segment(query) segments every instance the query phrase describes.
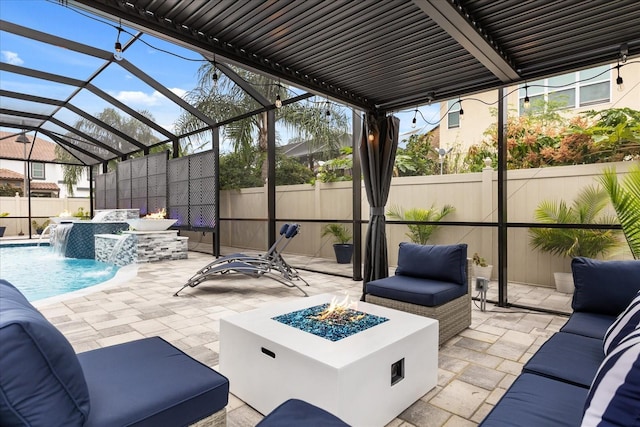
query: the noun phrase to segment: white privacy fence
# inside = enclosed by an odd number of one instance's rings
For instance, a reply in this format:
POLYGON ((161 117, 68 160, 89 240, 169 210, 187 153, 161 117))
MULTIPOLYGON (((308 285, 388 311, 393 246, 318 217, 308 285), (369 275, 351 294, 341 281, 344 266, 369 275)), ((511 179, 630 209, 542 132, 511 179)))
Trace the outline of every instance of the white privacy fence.
MULTIPOLYGON (((456 209, 444 221, 486 223, 497 222, 497 172, 489 169, 479 173, 451 175, 393 178, 387 208, 394 206, 405 209, 435 207, 439 209, 447 203, 456 209)), ((276 187, 276 217, 283 222, 297 221, 302 224, 301 232, 287 248, 287 253, 330 259, 334 258, 331 242, 321 237, 322 219, 352 221, 352 182, 338 182, 276 187)), ((541 200, 564 200, 570 204, 578 192, 587 185, 595 184, 605 168, 615 167, 621 177, 630 168, 630 161, 610 164, 599 164, 507 171, 507 218, 510 223, 534 222, 533 212, 541 200)), ((221 245, 264 251, 267 246, 266 218, 267 214, 267 187, 222 191, 220 195, 220 217, 246 220, 222 220, 220 229, 221 245)), ((529 244, 527 228, 513 228, 508 229, 508 281, 553 286, 553 271, 570 271, 570 260, 532 250, 529 244)), ((468 243, 470 256, 476 251, 491 264, 497 265, 497 227, 466 226, 441 226, 428 242, 434 244, 468 243)), ((75 212, 81 206, 88 212, 89 199, 44 199, 32 198, 32 217, 56 216, 63 211, 75 212)), ((398 243, 408 240, 406 225, 387 223, 387 235, 390 265, 396 265, 398 243)), ((27 200, 19 197, 1 197, 0 212, 9 212, 11 216, 28 216, 27 200)), ((0 218, 0 226, 8 226, 5 235, 17 235, 19 231, 28 232, 27 219, 0 218)), ((612 259, 631 258, 625 242, 621 239, 620 251, 611 254, 612 259)), ((368 220, 369 209, 364 188, 362 192, 362 220, 368 220)), ((202 233, 184 233, 194 240, 211 239, 210 235, 202 237, 202 233)), ((362 227, 363 239, 367 228, 365 223, 362 227)), ((498 271, 494 268, 494 279, 498 271)))

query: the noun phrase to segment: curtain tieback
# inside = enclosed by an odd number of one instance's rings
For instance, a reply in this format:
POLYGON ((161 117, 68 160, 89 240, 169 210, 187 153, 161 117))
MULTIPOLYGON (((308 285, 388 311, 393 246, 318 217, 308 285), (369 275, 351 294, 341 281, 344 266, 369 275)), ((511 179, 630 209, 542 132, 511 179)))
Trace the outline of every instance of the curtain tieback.
POLYGON ((384 207, 371 207, 370 210, 370 215, 373 216, 384 216, 384 207))

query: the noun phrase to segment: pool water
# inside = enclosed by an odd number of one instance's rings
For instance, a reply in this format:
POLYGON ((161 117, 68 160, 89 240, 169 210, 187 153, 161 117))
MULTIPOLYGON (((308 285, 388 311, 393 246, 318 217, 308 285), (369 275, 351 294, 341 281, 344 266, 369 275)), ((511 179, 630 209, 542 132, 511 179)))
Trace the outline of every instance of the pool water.
POLYGON ((18 288, 30 302, 89 287, 108 280, 114 277, 119 267, 91 259, 83 259, 65 258, 53 252, 53 248, 46 246, 15 245, 17 246, 0 246, 0 278, 8 281, 18 288))

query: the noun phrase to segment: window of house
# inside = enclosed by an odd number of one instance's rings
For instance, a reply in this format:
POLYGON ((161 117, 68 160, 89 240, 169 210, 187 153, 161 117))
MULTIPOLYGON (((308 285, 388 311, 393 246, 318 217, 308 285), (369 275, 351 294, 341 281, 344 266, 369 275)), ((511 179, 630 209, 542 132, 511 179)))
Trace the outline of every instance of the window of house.
POLYGON ((44 180, 45 178, 45 165, 42 163, 32 162, 31 165, 31 178, 34 179, 40 179, 44 180))
POLYGON ((460 104, 457 98, 453 100, 449 100, 447 104, 448 112, 447 116, 448 122, 448 128, 458 128, 460 125, 460 113, 459 115, 460 108, 460 104))
POLYGON ((602 66, 576 72, 548 78, 529 83, 526 92, 523 84, 519 88, 519 111, 521 115, 525 113, 524 98, 528 94, 532 108, 541 108, 543 100, 553 104, 558 108, 564 108, 571 109, 610 101, 610 85, 611 73, 609 64, 602 66))

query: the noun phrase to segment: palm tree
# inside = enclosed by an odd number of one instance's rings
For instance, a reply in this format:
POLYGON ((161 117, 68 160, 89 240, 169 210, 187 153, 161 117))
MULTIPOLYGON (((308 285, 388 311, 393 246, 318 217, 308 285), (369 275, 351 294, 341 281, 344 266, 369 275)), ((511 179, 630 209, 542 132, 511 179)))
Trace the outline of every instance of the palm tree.
POLYGON ((629 173, 620 184, 615 169, 607 169, 599 179, 607 192, 616 212, 624 233, 626 240, 633 255, 634 259, 640 259, 640 166, 635 166, 630 169, 629 173))
MULTIPOLYGON (((96 118, 117 129, 148 146, 160 141, 153 133, 152 129, 133 117, 128 118, 121 115, 114 108, 105 108, 96 118)), ((84 118, 79 120, 74 124, 74 128, 110 146, 120 150, 129 143, 95 123, 84 118)), ((69 194, 73 196, 73 188, 84 174, 85 167, 68 164, 63 164, 63 180, 69 194)), ((70 153, 58 145, 55 146, 56 160, 73 163, 77 161, 70 153)), ((106 150, 102 148, 91 145, 86 150, 92 150, 99 154, 106 154, 106 150)), ((164 144, 150 149, 151 153, 167 150, 168 146, 164 144)), ((140 114, 153 121, 156 121, 150 112, 142 110, 140 114)), ((108 163, 111 170, 115 168, 116 161, 114 160, 108 163)), ((69 132, 66 137, 73 139, 78 138, 69 132)), ((135 157, 142 153, 130 156, 135 157)))
MULTIPOLYGON (((315 148, 324 145, 336 149, 341 139, 347 132, 347 120, 345 112, 332 103, 324 102, 317 103, 303 101, 298 103, 288 105, 276 110, 276 121, 281 121, 288 130, 298 132, 300 137, 310 141, 315 148)), ((261 107, 256 101, 230 79, 223 75, 216 79, 212 78, 217 69, 210 62, 201 66, 198 72, 198 86, 186 94, 186 98, 193 106, 216 121, 220 121, 236 117, 261 107)), ((263 112, 234 122, 224 126, 224 135, 232 144, 233 152, 240 154, 248 164, 258 156, 262 162, 262 177, 266 180, 267 172, 266 154, 267 150, 267 113, 263 112)), ((267 77, 234 67, 237 74, 252 85, 267 99, 275 100, 277 95, 286 100, 288 90, 285 86, 267 77)), ((195 132, 206 127, 205 123, 185 112, 178 120, 176 124, 179 133, 195 132)), ((191 151, 201 148, 197 135, 187 142, 186 150, 191 151)))
MULTIPOLYGON (((618 245, 618 240, 613 230, 565 228, 530 228, 529 232, 532 248, 564 257, 573 257, 582 256, 592 258, 608 253, 611 249, 618 245)), ((615 222, 615 218, 601 214, 608 204, 608 195, 603 189, 595 186, 584 187, 570 207, 565 201, 541 201, 535 211, 535 218, 538 222, 550 224, 611 224, 615 222)))
MULTIPOLYGON (((447 215, 455 211, 454 207, 450 205, 446 205, 438 211, 433 204, 429 209, 417 208, 413 208, 406 211, 396 206, 391 207, 387 214, 392 218, 404 221, 412 221, 435 222, 441 221, 447 215)), ((409 232, 405 234, 410 238, 412 242, 424 245, 439 226, 435 224, 408 224, 409 232)))

